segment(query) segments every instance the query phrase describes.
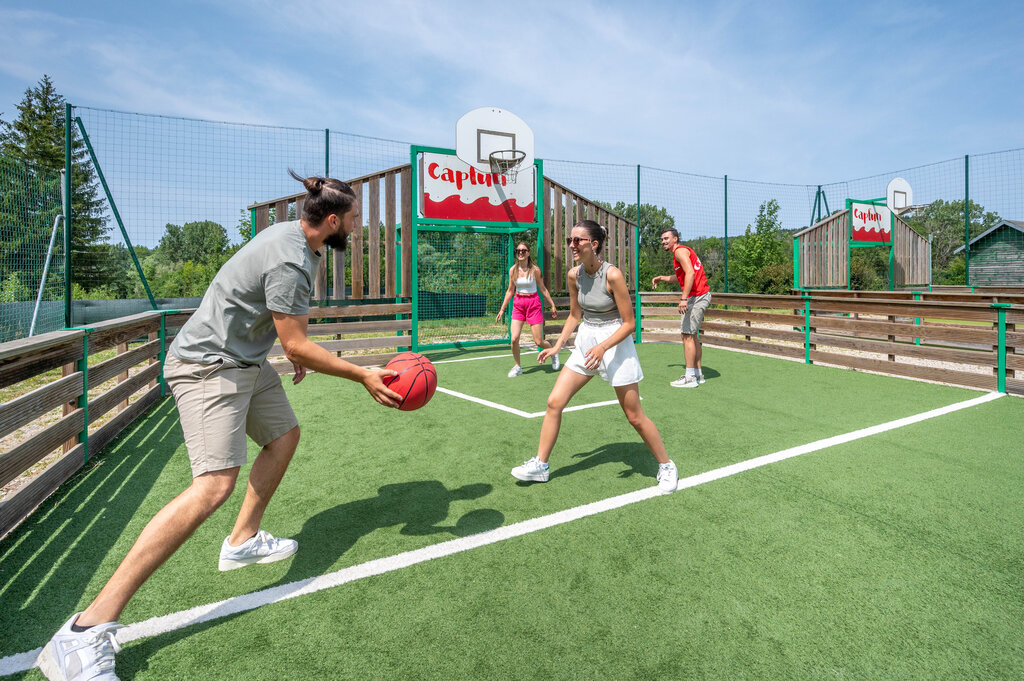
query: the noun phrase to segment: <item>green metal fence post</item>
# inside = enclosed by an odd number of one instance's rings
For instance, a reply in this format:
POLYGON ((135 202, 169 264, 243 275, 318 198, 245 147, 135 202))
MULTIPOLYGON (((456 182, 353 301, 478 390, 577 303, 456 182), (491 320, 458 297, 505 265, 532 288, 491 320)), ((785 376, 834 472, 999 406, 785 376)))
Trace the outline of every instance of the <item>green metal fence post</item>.
POLYGON ((161 398, 166 395, 166 385, 164 375, 164 364, 166 356, 166 315, 171 311, 161 311, 160 316, 160 329, 159 333, 160 345, 160 349, 158 355, 158 361, 160 366, 158 382, 159 380, 161 398))
POLYGON ((969 155, 964 155, 965 181, 965 197, 964 216, 965 238, 965 286, 970 286, 969 267, 970 249, 969 228, 970 224, 969 207, 969 155))
POLYGON ((69 327, 73 324, 72 313, 72 280, 73 273, 71 259, 72 216, 71 212, 72 198, 71 192, 72 182, 72 109, 70 104, 66 102, 65 107, 65 168, 64 179, 65 191, 64 220, 64 274, 65 294, 64 327, 69 327))
POLYGON ((811 296, 803 295, 802 298, 804 302, 804 347, 805 363, 809 365, 813 363, 810 357, 810 306, 811 296))
POLYGON ((800 258, 798 242, 796 238, 793 238, 793 276, 794 288, 798 290, 802 290, 799 274, 800 268, 800 258))
MULTIPOLYGON (((921 301, 921 293, 916 291, 912 293, 915 301, 921 301)), ((921 318, 916 316, 915 321, 915 325, 921 325, 921 318)), ((921 339, 917 336, 915 339, 915 345, 921 345, 921 339)))
POLYGON ((77 406, 83 410, 84 421, 82 430, 78 433, 78 441, 83 444, 83 463, 87 463, 89 458, 89 446, 88 437, 89 423, 88 394, 89 390, 88 371, 88 356, 89 352, 88 348, 89 330, 84 328, 83 343, 83 356, 77 363, 77 368, 82 374, 83 387, 82 392, 77 401, 77 406))
POLYGON ((82 135, 97 175, 100 180, 115 220, 119 227, 127 248, 132 259, 153 309, 159 309, 149 286, 118 210, 90 141, 80 117, 76 117, 76 122, 82 135))
POLYGON ((642 342, 642 337, 641 328, 642 324, 641 313, 641 301, 640 288, 641 282, 639 274, 639 250, 641 245, 640 214, 641 184, 641 167, 638 163, 637 168, 637 179, 636 224, 634 230, 635 242, 636 246, 633 255, 633 265, 636 278, 635 302, 636 316, 635 342, 639 343, 642 342))
POLYGON ((997 309, 998 342, 997 357, 997 386, 998 392, 1002 393, 1006 392, 1006 339, 1006 309, 1012 305, 1008 303, 991 303, 992 307, 997 309))
POLYGON ((728 227, 728 177, 726 173, 724 176, 724 241, 723 248, 724 270, 724 292, 728 294, 728 227))

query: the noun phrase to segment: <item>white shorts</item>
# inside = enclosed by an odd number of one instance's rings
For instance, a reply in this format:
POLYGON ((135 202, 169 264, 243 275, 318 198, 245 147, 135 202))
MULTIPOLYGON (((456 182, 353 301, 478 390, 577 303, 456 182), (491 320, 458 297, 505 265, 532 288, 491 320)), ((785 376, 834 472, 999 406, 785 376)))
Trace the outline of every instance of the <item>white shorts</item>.
POLYGON ((606 350, 596 370, 588 369, 585 365, 585 353, 612 336, 621 326, 621 322, 594 325, 583 322, 579 327, 576 335, 575 346, 564 366, 577 373, 588 376, 598 375, 614 387, 629 385, 644 379, 632 336, 606 350))

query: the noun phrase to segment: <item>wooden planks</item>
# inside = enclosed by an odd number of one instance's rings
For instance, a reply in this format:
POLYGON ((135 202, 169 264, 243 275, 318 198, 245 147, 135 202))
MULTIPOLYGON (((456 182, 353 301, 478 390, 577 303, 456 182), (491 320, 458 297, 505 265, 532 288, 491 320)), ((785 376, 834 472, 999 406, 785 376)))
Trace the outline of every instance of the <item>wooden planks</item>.
POLYGON ((0 455, 0 485, 5 485, 58 448, 65 442, 72 438, 84 429, 85 417, 84 410, 77 409, 23 442, 0 455))
POLYGON ((30 422, 65 403, 74 401, 82 392, 83 382, 81 372, 76 372, 39 388, 8 402, 0 404, 0 438, 4 437, 30 422))

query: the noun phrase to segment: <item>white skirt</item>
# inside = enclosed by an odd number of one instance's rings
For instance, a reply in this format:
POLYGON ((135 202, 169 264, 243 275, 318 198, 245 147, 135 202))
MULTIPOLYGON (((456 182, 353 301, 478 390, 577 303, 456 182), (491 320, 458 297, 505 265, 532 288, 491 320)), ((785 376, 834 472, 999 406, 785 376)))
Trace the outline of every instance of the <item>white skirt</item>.
POLYGON ((628 337, 616 345, 606 350, 598 367, 593 370, 586 367, 585 355, 587 351, 611 337, 621 326, 621 322, 596 325, 582 322, 578 328, 574 348, 564 366, 577 373, 588 376, 598 375, 614 387, 629 385, 644 379, 632 336, 628 337))

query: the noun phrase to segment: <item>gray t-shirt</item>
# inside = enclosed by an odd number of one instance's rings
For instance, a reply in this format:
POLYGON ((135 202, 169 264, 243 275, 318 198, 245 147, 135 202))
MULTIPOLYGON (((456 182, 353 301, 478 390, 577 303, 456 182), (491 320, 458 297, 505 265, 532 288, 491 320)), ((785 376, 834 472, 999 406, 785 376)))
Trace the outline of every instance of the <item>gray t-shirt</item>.
POLYGON ((577 301, 582 309, 584 322, 596 324, 603 324, 621 320, 615 300, 607 288, 607 273, 610 266, 609 262, 603 262, 593 275, 588 274, 582 264, 578 266, 576 276, 578 292, 577 301))
POLYGON ((313 273, 319 266, 320 254, 310 249, 299 221, 277 223, 258 234, 223 265, 209 286, 198 309, 184 325, 168 350, 182 361, 210 364, 223 360, 240 366, 259 365, 265 360, 277 337, 271 312, 299 315, 308 313, 313 273))

